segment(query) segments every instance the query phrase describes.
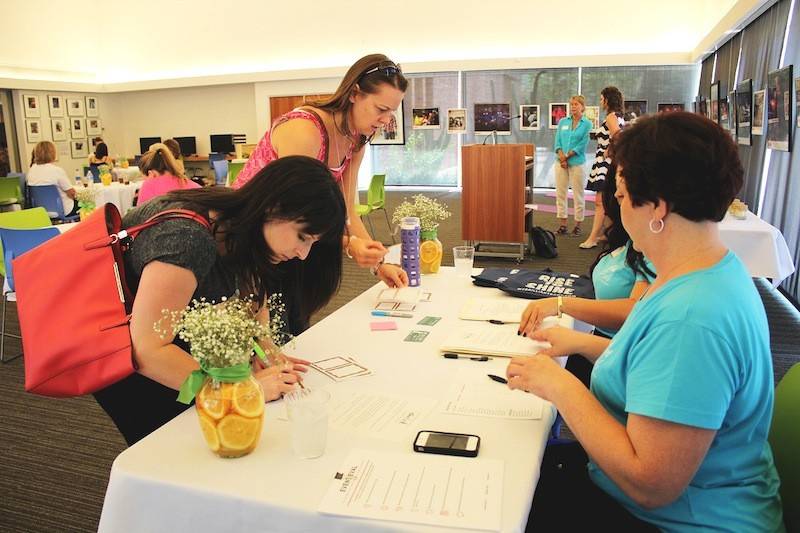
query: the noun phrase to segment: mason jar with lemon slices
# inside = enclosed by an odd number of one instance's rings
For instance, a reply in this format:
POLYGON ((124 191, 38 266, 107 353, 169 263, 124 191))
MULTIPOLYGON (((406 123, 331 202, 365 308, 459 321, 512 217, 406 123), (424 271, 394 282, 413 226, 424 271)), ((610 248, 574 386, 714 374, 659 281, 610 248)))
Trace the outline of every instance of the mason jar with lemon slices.
POLYGON ((420 234, 421 242, 419 251, 420 259, 420 270, 422 274, 431 274, 439 272, 443 255, 443 248, 441 243, 438 239, 438 235, 436 230, 423 230, 420 234))
POLYGON ((251 375, 244 380, 233 383, 221 382, 209 376, 196 396, 195 403, 201 429, 207 443, 212 452, 223 458, 233 458, 247 455, 255 449, 259 441, 263 424, 265 399, 260 383, 251 375))

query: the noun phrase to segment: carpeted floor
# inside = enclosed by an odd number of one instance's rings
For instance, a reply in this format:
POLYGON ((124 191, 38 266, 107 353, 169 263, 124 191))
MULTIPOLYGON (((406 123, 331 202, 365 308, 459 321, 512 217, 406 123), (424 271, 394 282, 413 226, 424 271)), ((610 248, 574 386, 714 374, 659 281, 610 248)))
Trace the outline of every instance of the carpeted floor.
MULTIPOLYGON (((26 394, 23 388, 23 359, 0 365, 0 403, 3 407, 0 417, 0 532, 87 532, 96 530, 112 461, 126 447, 123 440, 92 398, 52 399, 26 394)), ((777 292, 765 283, 758 283, 770 317, 773 349, 788 361, 800 359, 800 319, 796 310, 776 297, 777 292)), ((581 250, 577 246, 581 238, 558 237, 559 257, 549 260, 527 257, 522 266, 530 268, 550 267, 555 270, 584 273, 596 256, 597 250, 581 250)), ((376 282, 367 271, 354 267, 351 261, 346 261, 341 290, 315 320, 325 317, 376 282)), ((441 225, 439 235, 445 250, 444 264, 452 265, 452 247, 462 243, 460 232, 460 192, 426 193, 449 205, 454 215, 441 225)), ((372 215, 376 236, 388 244, 391 240, 383 214, 379 212, 372 215)), ((552 213, 535 213, 535 224, 554 230, 557 224, 552 213)), ((406 196, 414 192, 388 192, 387 198, 389 212, 406 196)), ((478 259, 475 266, 513 265, 512 259, 478 259)), ((18 331, 14 304, 9 304, 8 328, 11 332, 18 331)), ((11 341, 6 347, 8 353, 19 353, 19 343, 11 341)), ((553 198, 537 196, 536 203, 553 204, 553 198)), ((585 228, 590 227, 592 220, 587 217, 585 228)))

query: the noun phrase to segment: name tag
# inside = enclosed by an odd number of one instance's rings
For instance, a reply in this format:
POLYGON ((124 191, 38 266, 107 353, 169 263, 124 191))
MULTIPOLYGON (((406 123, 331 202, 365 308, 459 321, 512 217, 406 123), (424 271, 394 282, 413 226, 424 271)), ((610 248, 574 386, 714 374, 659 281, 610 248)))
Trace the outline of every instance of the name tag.
POLYGON ((569 130, 570 128, 570 126, 568 125, 562 126, 561 130, 569 130))

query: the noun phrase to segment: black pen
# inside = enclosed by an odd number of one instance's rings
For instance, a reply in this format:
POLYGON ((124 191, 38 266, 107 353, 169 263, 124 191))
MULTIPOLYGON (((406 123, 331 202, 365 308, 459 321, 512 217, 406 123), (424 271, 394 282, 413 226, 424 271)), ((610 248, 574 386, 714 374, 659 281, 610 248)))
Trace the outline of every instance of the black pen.
POLYGON ((504 321, 495 319, 489 319, 488 322, 492 324, 500 325, 507 324, 504 321))
POLYGON ((494 381, 499 382, 497 383, 507 384, 507 380, 504 378, 500 376, 492 374, 487 374, 488 377, 494 381))
POLYGON ((443 357, 449 359, 468 359, 474 361, 480 361, 482 362, 489 361, 489 357, 484 355, 482 356, 476 356, 462 355, 455 353, 445 352, 447 353, 443 353, 443 357))

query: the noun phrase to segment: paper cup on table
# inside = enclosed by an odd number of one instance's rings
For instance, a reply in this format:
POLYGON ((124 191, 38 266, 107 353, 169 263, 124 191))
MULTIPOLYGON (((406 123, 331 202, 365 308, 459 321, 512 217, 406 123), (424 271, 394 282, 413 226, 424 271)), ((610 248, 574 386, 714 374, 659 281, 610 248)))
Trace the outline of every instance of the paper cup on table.
POLYGON ((284 396, 287 412, 291 427, 290 431, 293 451, 300 458, 309 459, 321 456, 324 452, 326 446, 328 426, 328 404, 330 400, 330 393, 323 390, 298 389, 289 393, 284 396))
POLYGON ((469 277, 472 272, 475 249, 474 246, 458 246, 453 248, 453 252, 454 264, 457 276, 462 277, 469 277))

